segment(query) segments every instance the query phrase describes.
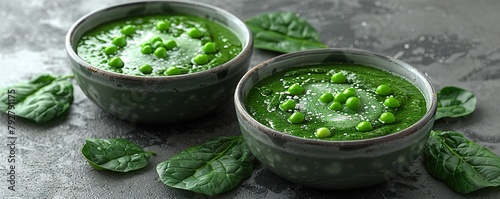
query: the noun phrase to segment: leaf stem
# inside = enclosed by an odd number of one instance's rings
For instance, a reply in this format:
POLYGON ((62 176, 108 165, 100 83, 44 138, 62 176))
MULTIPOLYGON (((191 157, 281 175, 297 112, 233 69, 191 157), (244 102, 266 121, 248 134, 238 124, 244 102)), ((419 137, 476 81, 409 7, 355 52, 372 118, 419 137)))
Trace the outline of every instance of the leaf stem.
POLYGON ((73 79, 74 77, 74 76, 72 73, 71 75, 66 75, 59 78, 61 79, 73 79))

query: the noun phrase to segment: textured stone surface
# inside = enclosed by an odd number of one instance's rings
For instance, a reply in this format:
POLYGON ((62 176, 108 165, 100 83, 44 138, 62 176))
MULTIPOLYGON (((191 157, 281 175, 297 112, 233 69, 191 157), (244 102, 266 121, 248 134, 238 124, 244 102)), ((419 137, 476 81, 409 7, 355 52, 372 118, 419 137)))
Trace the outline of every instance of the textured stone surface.
MULTIPOLYGON (((275 0, 271 1, 251 0, 203 0, 209 3, 230 11, 243 19, 268 11, 291 11, 300 14, 321 32, 321 40, 330 47, 359 48, 397 57, 413 65, 428 75, 438 89, 448 85, 460 86, 473 92, 478 96, 478 107, 474 114, 466 118, 438 121, 435 128, 460 131, 500 155, 500 118, 498 102, 500 94, 500 26, 498 22, 500 1, 415 0, 411 1, 389 0, 385 1, 359 0, 275 0)), ((16 197, 23 198, 204 198, 204 196, 185 191, 168 188, 160 182, 155 170, 155 165, 182 150, 212 137, 223 135, 238 135, 239 131, 231 101, 210 116, 181 124, 148 126, 125 122, 103 112, 85 97, 79 87, 75 84, 75 100, 68 114, 47 125, 39 125, 19 119, 16 124, 16 192, 10 191, 7 186, 7 117, 4 113, 0 117, 0 198, 16 197), (109 138, 114 137, 128 138, 150 150, 157 151, 147 168, 133 173, 119 174, 94 170, 86 162, 79 151, 87 137, 109 138)), ((70 73, 64 47, 64 37, 71 24, 86 13, 101 7, 124 1, 102 0, 89 0, 85 1, 67 0, 13 1, 1 0, 0 6, 0 66, 2 73, 0 88, 25 79, 37 74, 47 72, 61 75, 70 73)), ((442 182, 431 177, 425 169, 421 157, 410 169, 382 184, 357 190, 333 191, 312 189, 285 181, 258 164, 252 177, 244 182, 234 191, 221 195, 220 198, 459 198, 466 197, 454 193, 442 182)), ((489 188, 465 196, 468 198, 500 198, 500 188, 489 188)), ((277 54, 271 52, 256 50, 252 59, 252 66, 277 54)))

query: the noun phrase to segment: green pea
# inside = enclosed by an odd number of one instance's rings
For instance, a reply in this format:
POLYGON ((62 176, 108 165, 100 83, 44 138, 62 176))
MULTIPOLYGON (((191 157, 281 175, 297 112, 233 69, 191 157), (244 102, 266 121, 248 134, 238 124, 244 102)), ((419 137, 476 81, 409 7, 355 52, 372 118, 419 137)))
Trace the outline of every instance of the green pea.
POLYGON ((122 26, 121 33, 128 36, 134 34, 136 32, 136 28, 132 25, 127 25, 123 27, 122 26))
POLYGON ((200 54, 196 55, 193 59, 194 63, 198 65, 202 65, 207 63, 209 62, 208 55, 204 54, 200 54))
POLYGON ((296 104, 294 100, 288 100, 284 102, 279 105, 279 108, 284 111, 286 111, 291 110, 295 108, 296 104))
POLYGON ((179 75, 180 73, 181 72, 179 68, 175 66, 174 66, 167 68, 164 74, 169 76, 174 75, 179 75))
POLYGON ((118 36, 112 39, 112 44, 117 45, 115 46, 121 47, 125 46, 127 43, 125 36, 118 36))
POLYGON ((346 83, 347 81, 347 80, 346 76, 342 73, 339 72, 334 74, 331 77, 331 82, 340 84, 342 83, 346 83))
POLYGON ((346 97, 351 97, 356 96, 356 89, 354 88, 348 88, 344 90, 343 93, 344 95, 345 93, 346 97))
POLYGON ((289 122, 293 124, 295 124, 303 122, 305 119, 305 118, 304 114, 301 113, 297 111, 298 112, 294 112, 288 119, 288 123, 289 122))
POLYGON ((199 38, 203 36, 200 30, 196 28, 191 28, 186 31, 189 37, 190 36, 192 38, 199 38))
POLYGON ((212 42, 207 42, 202 48, 202 50, 206 53, 215 53, 216 51, 216 47, 214 43, 212 42))
POLYGON ((334 99, 334 98, 333 94, 329 93, 325 93, 323 94, 319 97, 319 101, 325 103, 329 103, 333 101, 334 99))
POLYGON ((391 94, 392 93, 392 89, 386 84, 381 84, 383 85, 379 85, 376 89, 376 93, 379 95, 386 96, 391 94))
POLYGON ((122 68, 124 66, 124 62, 120 59, 122 58, 116 57, 114 57, 110 59, 108 63, 109 66, 116 68, 122 68))
POLYGON ((319 138, 323 138, 331 136, 331 132, 328 128, 324 127, 321 127, 317 129, 315 133, 315 136, 319 138))
POLYGON ((150 66, 152 65, 146 64, 139 66, 139 69, 142 73, 147 74, 153 73, 152 72, 153 68, 150 66))
POLYGON ((160 47, 156 49, 155 49, 153 54, 157 57, 160 58, 166 58, 167 56, 167 51, 164 47, 160 47))
POLYGON ((153 44, 158 41, 162 42, 162 39, 160 37, 156 36, 151 38, 150 39, 150 43, 153 44))
POLYGON ((384 105, 390 108, 396 108, 400 106, 400 103, 398 99, 397 101, 397 99, 393 97, 388 97, 390 98, 385 99, 383 103, 384 103, 384 105))
POLYGON ((104 53, 108 55, 115 54, 117 51, 117 47, 115 45, 111 45, 103 49, 104 53))
POLYGON ((335 95, 335 99, 333 101, 337 102, 342 103, 346 102, 347 98, 345 94, 341 93, 339 93, 335 95))
POLYGON ((358 123, 356 127, 357 130, 362 132, 366 132, 372 130, 373 128, 371 123, 366 121, 361 121, 363 122, 358 123))
POLYGON ((162 41, 155 41, 152 46, 155 50, 156 49, 160 47, 164 47, 164 45, 162 41))
POLYGON ((396 120, 396 119, 393 113, 389 112, 384 112, 384 114, 383 112, 379 118, 379 120, 383 123, 385 123, 390 124, 395 122, 396 120))
POLYGON ((338 111, 342 109, 342 104, 338 102, 334 102, 328 107, 332 110, 338 111))
POLYGON ((175 40, 171 39, 170 39, 166 41, 165 41, 164 45, 167 50, 171 50, 175 48, 176 46, 177 48, 177 44, 175 40))
POLYGON ((169 29, 170 28, 170 24, 164 21, 160 21, 156 23, 156 29, 160 31, 164 31, 169 29))
POLYGON ((152 47, 149 45, 144 45, 141 49, 141 53, 146 54, 151 54, 153 51, 152 47))
POLYGON ((349 97, 346 101, 346 105, 349 109, 353 110, 357 110, 361 104, 360 99, 357 97, 349 97))
POLYGON ((141 44, 141 47, 147 46, 151 46, 151 43, 148 41, 144 42, 141 44))
POLYGON ((292 95, 298 95, 303 94, 305 90, 302 86, 297 83, 292 84, 288 89, 288 92, 292 95))

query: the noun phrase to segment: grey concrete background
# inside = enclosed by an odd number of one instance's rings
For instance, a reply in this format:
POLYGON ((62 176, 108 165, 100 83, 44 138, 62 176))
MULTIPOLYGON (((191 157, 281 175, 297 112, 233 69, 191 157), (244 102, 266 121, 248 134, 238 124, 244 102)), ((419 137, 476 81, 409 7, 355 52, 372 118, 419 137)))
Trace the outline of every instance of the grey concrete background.
MULTIPOLYGON (((271 0, 202 0, 207 3, 226 9, 243 19, 268 11, 289 11, 298 13, 320 31, 322 41, 331 47, 359 48, 397 57, 413 65, 428 75, 438 89, 450 85, 462 87, 475 93, 478 98, 478 106, 475 113, 467 118, 438 121, 435 128, 462 131, 470 138, 500 155, 500 131, 500 109, 498 105, 500 90, 500 14, 500 1, 492 0, 471 1, 461 0, 413 0, 409 1, 397 0, 271 0)), ((7 115, 0 114, 0 198, 16 197, 21 198, 204 198, 204 196, 185 191, 168 188, 160 182, 155 170, 157 164, 189 146, 195 145, 215 136, 240 134, 231 101, 209 116, 192 121, 173 125, 138 125, 122 121, 102 111, 86 98, 75 83, 75 100, 68 114, 46 125, 41 125, 18 119, 16 123, 16 192, 7 189, 8 155, 7 115), (80 151, 85 139, 90 137, 105 138, 120 137, 129 139, 158 154, 151 159, 148 167, 139 171, 126 174, 96 171, 87 164, 80 151)), ((14 1, 0 0, 0 64, 1 70, 0 87, 28 79, 34 75, 46 72, 61 75, 70 73, 64 47, 64 37, 69 26, 80 17, 93 10, 125 0, 41 0, 37 1, 23 0, 14 1)), ((431 177, 425 169, 420 157, 408 171, 379 185, 356 190, 332 191, 313 189, 288 182, 273 174, 258 163, 252 177, 245 181, 235 190, 219 196, 219 198, 500 198, 500 188, 489 188, 466 195, 459 195, 453 192, 442 182, 431 177)), ((252 66, 277 54, 271 52, 256 50, 252 59, 252 66)))

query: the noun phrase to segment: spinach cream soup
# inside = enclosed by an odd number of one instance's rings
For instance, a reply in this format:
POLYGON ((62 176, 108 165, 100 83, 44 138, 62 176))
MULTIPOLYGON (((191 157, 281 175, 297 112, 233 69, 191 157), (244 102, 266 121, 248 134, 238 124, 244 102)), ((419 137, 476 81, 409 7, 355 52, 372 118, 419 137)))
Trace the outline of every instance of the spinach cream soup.
POLYGON ((242 49, 242 43, 234 33, 220 23, 196 16, 178 15, 153 15, 123 19, 103 24, 86 33, 79 42, 77 48, 77 54, 88 63, 101 69, 129 75, 148 76, 166 76, 198 72, 218 66, 230 60, 240 53, 242 49))
POLYGON ((329 140, 355 140, 371 138, 390 134, 404 129, 416 122, 426 113, 426 102, 420 90, 407 80, 400 76, 368 66, 331 63, 322 65, 300 66, 276 73, 259 81, 249 92, 246 98, 246 107, 252 117, 264 125, 281 132, 305 138, 329 140))

